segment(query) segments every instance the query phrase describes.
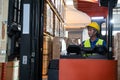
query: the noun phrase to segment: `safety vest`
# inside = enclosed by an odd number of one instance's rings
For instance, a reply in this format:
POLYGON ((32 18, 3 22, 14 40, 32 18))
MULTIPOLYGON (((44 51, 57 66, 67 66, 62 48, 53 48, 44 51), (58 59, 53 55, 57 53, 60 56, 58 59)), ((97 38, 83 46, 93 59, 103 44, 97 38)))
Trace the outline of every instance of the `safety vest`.
MULTIPOLYGON (((88 48, 91 47, 90 40, 89 39, 84 42, 84 47, 88 48)), ((102 39, 98 39, 98 42, 97 40, 96 45, 103 45, 103 40, 102 39)), ((85 57, 87 57, 93 55, 97 55, 93 53, 94 54, 88 53, 82 55, 85 57)))
MULTIPOLYGON (((84 43, 84 47, 91 47, 89 38, 88 41, 87 39, 84 43)), ((96 45, 103 45, 103 40, 102 39, 98 39, 98 42, 97 40, 96 45)))

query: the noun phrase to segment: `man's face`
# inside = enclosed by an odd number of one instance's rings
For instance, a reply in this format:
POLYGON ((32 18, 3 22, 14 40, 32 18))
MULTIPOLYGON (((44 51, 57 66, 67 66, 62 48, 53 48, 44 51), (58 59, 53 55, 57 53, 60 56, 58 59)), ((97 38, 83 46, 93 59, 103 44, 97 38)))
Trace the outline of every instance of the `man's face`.
POLYGON ((87 27, 88 31, 89 38, 90 37, 96 36, 97 31, 93 28, 91 27, 87 27))

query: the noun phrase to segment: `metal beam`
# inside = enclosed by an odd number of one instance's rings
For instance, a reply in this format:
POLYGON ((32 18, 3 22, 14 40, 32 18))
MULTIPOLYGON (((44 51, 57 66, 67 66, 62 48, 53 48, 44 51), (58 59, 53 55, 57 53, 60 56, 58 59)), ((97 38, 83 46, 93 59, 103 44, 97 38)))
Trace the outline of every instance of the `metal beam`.
POLYGON ((44 24, 43 20, 44 18, 43 14, 44 10, 43 11, 44 7, 44 0, 23 0, 23 6, 22 10, 23 12, 21 20, 22 18, 22 29, 20 49, 20 80, 42 80, 42 65, 43 49, 43 28, 44 24))
POLYGON ((22 7, 22 13, 23 11, 22 15, 22 19, 21 17, 22 21, 22 32, 21 36, 20 51, 20 78, 18 79, 23 80, 32 80, 30 79, 31 69, 31 63, 30 65, 31 61, 31 34, 30 29, 31 31, 30 27, 31 28, 30 22, 31 16, 30 18, 31 14, 30 11, 31 13, 31 1, 29 0, 23 0, 22 7))
POLYGON ((111 23, 111 21, 113 17, 112 12, 113 14, 113 7, 114 3, 113 5, 113 0, 109 0, 108 3, 108 58, 111 59, 112 59, 113 51, 113 50, 112 46, 113 48, 112 43, 113 45, 112 40, 112 35, 113 27, 113 23, 111 23))

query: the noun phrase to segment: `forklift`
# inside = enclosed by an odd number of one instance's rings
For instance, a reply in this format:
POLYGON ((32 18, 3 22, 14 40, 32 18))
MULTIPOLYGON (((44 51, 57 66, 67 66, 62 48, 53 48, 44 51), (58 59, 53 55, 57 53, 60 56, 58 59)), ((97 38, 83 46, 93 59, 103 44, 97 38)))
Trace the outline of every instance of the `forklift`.
MULTIPOLYGON (((17 56, 20 60, 20 70, 19 76, 20 80, 42 80, 42 64, 43 56, 42 58, 43 48, 43 30, 44 24, 43 26, 44 20, 43 16, 44 12, 44 0, 9 0, 9 6, 8 25, 8 36, 10 39, 12 45, 10 45, 10 52, 11 54, 9 56, 10 60, 12 60, 17 56)), ((58 60, 51 60, 50 63, 48 71, 48 80, 117 80, 117 61, 112 58, 112 23, 110 23, 110 21, 112 18, 112 13, 113 3, 111 3, 115 0, 109 0, 108 3, 110 5, 107 5, 109 10, 108 21, 108 55, 107 59, 106 57, 99 59, 86 59, 81 56, 81 55, 74 55, 60 56, 62 57, 58 60)), ((77 54, 82 50, 77 46, 72 45, 68 50, 69 51, 70 49, 70 52, 77 48, 78 49, 73 51, 77 51, 77 54)), ((103 1, 105 0, 100 0, 103 1)))
MULTIPOLYGON (((7 27, 8 43, 8 48, 7 53, 9 53, 8 56, 8 61, 12 61, 16 59, 16 58, 20 61, 19 64, 19 80, 42 80, 42 62, 43 40, 43 27, 44 19, 43 21, 44 7, 44 0, 7 0, 9 1, 8 6, 8 23, 7 27)), ((3 80, 5 78, 1 79, 3 80)))
MULTIPOLYGON (((67 55, 61 55, 59 60, 57 59, 51 60, 49 65, 48 72, 48 80, 117 80, 117 60, 114 60, 113 56, 112 45, 112 31, 113 25, 110 21, 112 20, 112 10, 115 6, 117 2, 116 0, 100 0, 100 1, 103 7, 104 6, 108 7, 108 21, 106 22, 107 24, 107 29, 108 33, 107 40, 106 40, 108 45, 107 48, 108 46, 107 52, 107 56, 100 56, 102 55, 96 56, 90 56, 89 58, 85 58, 81 55, 81 51, 88 52, 94 52, 94 50, 88 49, 82 49, 77 45, 69 45, 67 49, 67 55), (70 53, 72 53, 77 53, 74 55, 70 53), (104 4, 101 2, 105 2, 104 4)), ((98 48, 98 51, 103 49, 98 48)))

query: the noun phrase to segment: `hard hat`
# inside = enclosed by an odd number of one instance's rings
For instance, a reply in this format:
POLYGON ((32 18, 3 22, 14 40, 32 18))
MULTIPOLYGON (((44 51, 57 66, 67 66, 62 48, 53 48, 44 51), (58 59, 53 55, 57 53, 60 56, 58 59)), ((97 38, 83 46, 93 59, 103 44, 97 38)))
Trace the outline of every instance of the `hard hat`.
POLYGON ((87 26, 87 27, 91 27, 94 28, 99 32, 100 32, 100 28, 98 24, 96 22, 92 22, 88 25, 87 26))

